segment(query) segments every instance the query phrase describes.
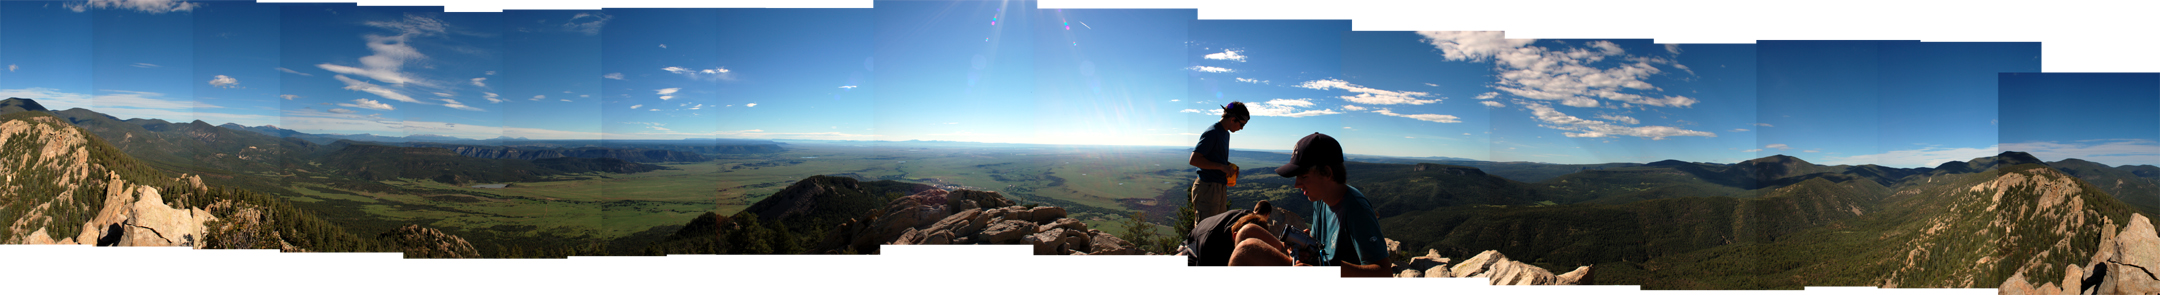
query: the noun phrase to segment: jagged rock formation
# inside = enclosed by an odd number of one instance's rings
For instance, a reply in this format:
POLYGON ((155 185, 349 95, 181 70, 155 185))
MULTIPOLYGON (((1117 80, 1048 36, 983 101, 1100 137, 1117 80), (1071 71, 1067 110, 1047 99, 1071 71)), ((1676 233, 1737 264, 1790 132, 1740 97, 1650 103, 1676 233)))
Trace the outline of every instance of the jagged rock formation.
POLYGON ((2065 266, 2064 275, 2060 282, 2046 282, 2035 286, 2022 273, 2006 280, 1998 288, 1999 294, 2040 295, 2077 294, 2151 294, 2160 293, 2160 276, 2154 272, 2160 271, 2160 233, 2156 233, 2152 221, 2141 214, 2134 214, 2119 232, 2114 229, 2118 226, 2111 222, 2101 227, 2102 236, 2099 242, 2099 248, 2088 263, 2081 266, 2065 266))
MULTIPOLYGON (((6 237, 0 237, 9 243, 38 244, 91 244, 105 246, 196 246, 204 231, 203 223, 216 219, 200 209, 177 209, 167 205, 156 187, 128 181, 117 168, 142 169, 138 167, 113 167, 103 160, 111 155, 93 155, 93 151, 113 153, 110 148, 59 118, 41 115, 10 114, 11 119, 0 123, 0 171, 9 171, 0 185, 0 206, 5 208, 6 237)), ((201 188, 200 178, 183 175, 178 182, 201 188)), ((24 100, 16 103, 34 106, 24 100)))
POLYGON ((1067 217, 1067 212, 1061 207, 1044 206, 1032 207, 1017 206, 997 193, 966 190, 954 191, 931 189, 891 201, 870 220, 850 220, 834 229, 813 249, 811 253, 878 253, 877 246, 885 244, 1032 244, 1037 255, 1124 255, 1141 254, 1131 243, 1098 230, 1089 229, 1079 220, 1067 217))
POLYGON ((392 247, 403 252, 405 258, 477 258, 482 256, 465 239, 430 228, 425 228, 418 225, 409 225, 377 235, 379 239, 387 243, 392 247))
POLYGON ((1452 258, 1442 257, 1437 250, 1428 250, 1428 255, 1410 258, 1406 263, 1398 263, 1395 267, 1396 277, 1410 278, 1419 277, 1452 277, 1463 278, 1482 277, 1489 278, 1492 285, 1586 285, 1595 284, 1591 266, 1581 266, 1569 272, 1556 275, 1542 268, 1509 259, 1498 251, 1488 250, 1460 263, 1452 263, 1452 258))

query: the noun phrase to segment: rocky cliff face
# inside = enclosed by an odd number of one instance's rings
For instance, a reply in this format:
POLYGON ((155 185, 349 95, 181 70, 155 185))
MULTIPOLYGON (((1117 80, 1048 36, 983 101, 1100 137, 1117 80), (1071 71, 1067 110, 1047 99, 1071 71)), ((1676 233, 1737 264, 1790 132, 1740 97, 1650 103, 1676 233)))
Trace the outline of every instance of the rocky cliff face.
MULTIPOLYGON (((1440 278, 1489 278, 1492 285, 1590 285, 1595 284, 1591 266, 1581 266, 1571 271, 1557 275, 1540 267, 1508 259, 1505 255, 1493 250, 1485 251, 1469 259, 1456 263, 1451 258, 1443 257, 1435 250, 1429 249, 1425 256, 1413 257, 1406 262, 1399 262, 1395 265, 1396 277, 1401 278, 1433 277, 1440 278)), ((1391 246, 1398 245, 1392 240, 1388 240, 1391 246)))
POLYGON ((2156 275, 2156 271, 2160 271, 2160 235, 2156 233, 2151 221, 2141 214, 2134 214, 2119 232, 2114 229, 2118 226, 2110 222, 2099 229, 2103 234, 2099 242, 2099 248, 2088 263, 2066 266, 2060 282, 2050 281, 2034 286, 2024 274, 2016 275, 2002 283, 1998 289, 2000 294, 2041 295, 2074 294, 2151 294, 2160 293, 2160 275, 2156 275))
POLYGON ((426 228, 415 225, 408 225, 378 235, 378 239, 388 243, 391 247, 404 253, 404 258, 477 258, 481 257, 475 248, 465 240, 459 237, 445 233, 433 228, 426 228))
MULTIPOLYGON (((116 153, 80 130, 57 118, 40 115, 10 115, 19 118, 0 122, 0 167, 7 171, 4 181, 0 181, 0 206, 9 209, 0 218, 7 226, 5 242, 29 244, 88 244, 106 246, 196 246, 205 231, 204 223, 217 219, 203 210, 171 207, 156 187, 127 180, 105 160, 113 155, 98 155, 93 152, 116 153)), ((184 175, 173 182, 201 187, 200 178, 184 175)))
POLYGON ((1031 207, 1017 206, 997 193, 965 190, 955 191, 931 189, 891 201, 870 220, 852 220, 835 227, 810 253, 878 253, 877 246, 887 244, 1032 244, 1037 255, 1124 255, 1140 254, 1131 243, 1098 230, 1090 229, 1078 219, 1068 218, 1064 208, 1048 206, 1031 207))

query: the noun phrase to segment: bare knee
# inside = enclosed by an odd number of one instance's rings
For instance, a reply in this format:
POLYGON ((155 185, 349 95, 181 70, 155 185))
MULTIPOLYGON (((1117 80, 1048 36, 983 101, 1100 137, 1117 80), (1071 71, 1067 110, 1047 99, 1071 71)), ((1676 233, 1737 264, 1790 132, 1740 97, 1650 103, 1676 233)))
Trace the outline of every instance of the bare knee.
POLYGON ((1235 266, 1286 266, 1291 265, 1291 261, 1285 253, 1279 248, 1278 244, 1270 244, 1260 239, 1242 239, 1233 250, 1229 264, 1235 266))

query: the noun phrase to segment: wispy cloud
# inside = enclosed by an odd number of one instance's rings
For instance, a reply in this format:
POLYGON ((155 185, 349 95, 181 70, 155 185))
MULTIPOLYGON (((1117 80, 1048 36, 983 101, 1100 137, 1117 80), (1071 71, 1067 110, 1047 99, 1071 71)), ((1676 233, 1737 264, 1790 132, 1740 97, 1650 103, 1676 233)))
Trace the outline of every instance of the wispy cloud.
POLYGON ((1337 79, 1308 81, 1300 84, 1296 87, 1320 90, 1339 89, 1355 93, 1357 95, 1341 96, 1340 98, 1353 103, 1386 105, 1401 104, 1420 105, 1440 102, 1440 99, 1418 99, 1418 97, 1427 97, 1432 95, 1426 92, 1406 91, 1395 91, 1376 89, 1353 84, 1337 79))
POLYGON ((545 96, 545 95, 535 95, 530 99, 528 100, 535 101, 547 98, 545 96))
POLYGON ((352 103, 339 103, 338 106, 351 107, 378 110, 394 110, 395 108, 387 104, 382 103, 378 101, 363 98, 361 99, 356 99, 352 100, 352 103))
POLYGON ((1635 124, 1640 124, 1639 120, 1628 116, 1616 115, 1599 115, 1598 118, 1614 122, 1618 122, 1632 125, 1635 124))
POLYGON ((1505 107, 1507 106, 1503 103, 1496 101, 1480 101, 1480 103, 1486 106, 1491 107, 1505 107))
POLYGON ((1362 111, 1370 109, 1365 107, 1354 105, 1343 105, 1342 108, 1349 111, 1362 111))
POLYGON ((180 1, 162 0, 89 0, 79 2, 73 1, 65 2, 62 6, 74 12, 85 12, 89 9, 115 9, 130 10, 152 14, 161 14, 171 12, 188 12, 201 5, 197 3, 180 1))
POLYGON ((1692 136, 1715 137, 1714 133, 1702 131, 1689 130, 1668 126, 1646 126, 1634 127, 1617 125, 1604 121, 1585 119, 1565 114, 1543 103, 1518 101, 1517 103, 1531 110, 1534 118, 1540 122, 1542 127, 1573 132, 1562 132, 1566 137, 1601 138, 1611 136, 1631 136, 1662 140, 1668 137, 1679 136, 1692 136))
POLYGON ((485 111, 485 110, 465 105, 460 102, 453 99, 445 98, 439 100, 446 102, 444 104, 445 107, 449 107, 455 109, 473 111, 485 111))
POLYGON ((693 69, 671 66, 662 68, 661 70, 684 76, 693 80, 705 80, 710 81, 729 80, 733 80, 733 71, 722 67, 718 67, 710 69, 693 69))
POLYGON ((8 69, 10 72, 14 72, 18 70, 19 66, 15 64, 10 64, 9 66, 8 64, 8 69))
POLYGON ((475 86, 480 87, 487 87, 487 85, 483 82, 488 79, 484 77, 474 78, 470 79, 470 83, 475 86))
POLYGON ((1447 60, 1494 61, 1498 80, 1494 87, 1508 93, 1531 99, 1560 101, 1564 105, 1574 107, 1599 107, 1601 99, 1629 104, 1668 107, 1687 107, 1699 101, 1691 97, 1670 95, 1653 97, 1644 93, 1658 91, 1657 87, 1646 81, 1648 77, 1664 72, 1658 66, 1678 66, 1670 58, 1631 55, 1616 44, 1608 41, 1592 41, 1583 47, 1558 49, 1534 46, 1532 39, 1506 39, 1501 31, 1427 31, 1417 33, 1425 37, 1424 41, 1442 51, 1447 60), (1610 63, 1600 63, 1609 59, 1617 61, 1610 63))
POLYGON ((1770 144, 1763 147, 1769 149, 1777 149, 1781 151, 1790 150, 1793 148, 1788 145, 1779 143, 1781 144, 1770 144))
POLYGON ((2101 139, 2069 142, 2037 141, 2003 144, 1999 148, 2003 151, 2020 151, 2027 152, 2043 160, 2054 161, 2070 158, 2076 158, 2111 165, 2160 165, 2160 142, 2146 139, 2101 139))
POLYGON ((846 85, 844 86, 840 86, 837 88, 843 89, 847 89, 851 90, 852 89, 860 87, 856 85, 846 85))
POLYGON ((1745 132, 1750 131, 1749 129, 1739 128, 1737 128, 1730 131, 1735 132, 1745 132))
POLYGON ((487 100, 491 103, 500 103, 505 101, 499 98, 499 94, 491 92, 483 92, 484 94, 483 98, 487 100))
POLYGON ((754 107, 758 105, 757 103, 749 103, 745 105, 747 106, 745 107, 754 107))
POLYGON ((305 76, 312 76, 312 74, 300 72, 287 68, 281 67, 276 68, 283 72, 287 73, 300 75, 305 76))
POLYGON ((1224 52, 1207 54, 1203 56, 1205 59, 1214 60, 1228 60, 1240 62, 1246 61, 1246 56, 1242 55, 1240 50, 1230 50, 1226 49, 1224 52))
POLYGON ((140 68, 157 68, 162 66, 154 64, 146 63, 136 63, 129 66, 140 68))
MULTIPOLYGON (((1331 109, 1306 109, 1317 105, 1309 99, 1274 99, 1266 102, 1247 104, 1248 110, 1252 116, 1281 117, 1304 117, 1324 115, 1341 114, 1342 112, 1331 109)), ((1224 112, 1220 109, 1211 109, 1207 111, 1202 111, 1195 109, 1186 109, 1179 112, 1194 113, 1200 113, 1220 116, 1224 112)))
POLYGON ((656 93, 660 95, 659 98, 663 100, 669 100, 675 97, 672 95, 676 93, 681 89, 679 88, 665 88, 656 90, 656 93))
POLYGON ((300 98, 302 96, 290 94, 280 94, 279 97, 286 100, 292 100, 296 98, 300 98))
POLYGON ((579 32, 589 36, 599 34, 605 25, 613 17, 604 13, 578 13, 568 20, 562 25, 563 29, 572 32, 579 32))
POLYGON ((208 81, 209 84, 215 87, 222 88, 231 88, 236 87, 239 82, 240 81, 235 78, 223 75, 215 75, 214 78, 208 81))
POLYGON ((402 71, 403 65, 410 61, 421 60, 427 58, 408 43, 412 38, 442 34, 446 29, 446 25, 439 20, 418 14, 406 14, 404 19, 393 21, 369 21, 364 24, 398 32, 396 36, 385 36, 374 34, 368 34, 363 36, 373 54, 359 59, 360 66, 356 67, 327 63, 317 64, 318 68, 341 74, 361 76, 381 82, 398 85, 409 83, 427 84, 402 71))
POLYGON ((1258 84, 1268 84, 1269 81, 1265 80, 1252 79, 1246 78, 1238 77, 1234 79, 1239 82, 1251 83, 1258 84))
POLYGON ((617 72, 619 73, 609 73, 602 76, 604 78, 609 79, 620 80, 624 80, 624 74, 617 72))
POLYGON ((1389 109, 1385 108, 1381 108, 1373 111, 1373 113, 1390 116, 1409 118, 1424 121, 1442 123, 1460 123, 1458 116, 1437 114, 1402 114, 1393 112, 1389 109))
POLYGON ((1775 127, 1771 124, 1765 123, 1755 123, 1752 125, 1756 126, 1763 127, 1775 127))
POLYGON ((370 93, 385 98, 398 101, 413 103, 422 103, 422 102, 392 89, 340 75, 335 75, 334 78, 346 84, 343 89, 370 93))
POLYGON ((1221 73, 1234 72, 1234 70, 1229 69, 1225 68, 1208 66, 1193 66, 1186 69, 1199 72, 1216 73, 1221 73))
POLYGON ((629 107, 631 108, 629 109, 633 109, 633 110, 641 108, 644 105, 640 104, 637 104, 629 107))
POLYGON ((341 108, 334 108, 327 110, 327 112, 339 114, 350 114, 357 112, 352 110, 341 108))

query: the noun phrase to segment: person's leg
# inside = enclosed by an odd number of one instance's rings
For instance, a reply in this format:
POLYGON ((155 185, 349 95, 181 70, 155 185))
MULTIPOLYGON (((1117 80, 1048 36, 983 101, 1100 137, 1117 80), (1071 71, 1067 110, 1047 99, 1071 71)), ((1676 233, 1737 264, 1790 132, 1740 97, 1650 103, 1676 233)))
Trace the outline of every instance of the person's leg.
POLYGON ((1242 240, 1234 248, 1227 264, 1231 266, 1289 266, 1294 265, 1294 260, 1286 253, 1274 245, 1279 245, 1279 241, 1272 245, 1267 242, 1273 238, 1254 238, 1242 240))
POLYGON ((1196 180, 1191 189, 1191 199, 1189 200, 1195 209, 1198 216, 1203 218, 1221 213, 1227 211, 1227 206, 1226 193, 1224 184, 1204 182, 1196 180))
POLYGON ((1254 240, 1258 240, 1270 247, 1276 249, 1285 249, 1284 244, 1269 231, 1265 227, 1255 224, 1248 224, 1234 232, 1235 240, 1244 241, 1249 239, 1254 240))

